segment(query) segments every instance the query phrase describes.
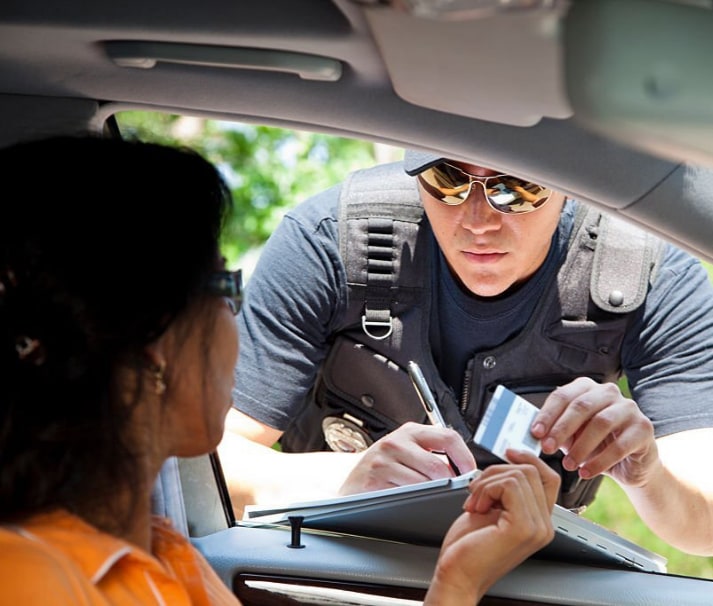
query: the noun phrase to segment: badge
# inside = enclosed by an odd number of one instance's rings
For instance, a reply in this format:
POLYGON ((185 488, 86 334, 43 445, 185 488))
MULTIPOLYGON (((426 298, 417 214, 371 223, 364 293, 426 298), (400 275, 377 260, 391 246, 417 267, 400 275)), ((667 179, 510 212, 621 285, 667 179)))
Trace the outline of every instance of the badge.
POLYGON ((332 451, 353 453, 354 452, 361 452, 367 449, 374 442, 362 427, 363 423, 359 420, 346 414, 341 417, 329 416, 325 417, 322 422, 322 428, 326 442, 332 451))

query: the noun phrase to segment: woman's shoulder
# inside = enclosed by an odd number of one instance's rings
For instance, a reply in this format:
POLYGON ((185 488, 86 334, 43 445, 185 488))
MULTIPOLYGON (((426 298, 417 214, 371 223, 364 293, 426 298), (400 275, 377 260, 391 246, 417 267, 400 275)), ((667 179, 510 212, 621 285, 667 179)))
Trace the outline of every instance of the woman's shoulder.
POLYGON ((35 604, 45 604, 70 605, 87 603, 80 597, 85 593, 81 586, 84 579, 70 565, 45 543, 34 539, 11 527, 0 527, 0 584, 5 602, 31 606, 35 604))

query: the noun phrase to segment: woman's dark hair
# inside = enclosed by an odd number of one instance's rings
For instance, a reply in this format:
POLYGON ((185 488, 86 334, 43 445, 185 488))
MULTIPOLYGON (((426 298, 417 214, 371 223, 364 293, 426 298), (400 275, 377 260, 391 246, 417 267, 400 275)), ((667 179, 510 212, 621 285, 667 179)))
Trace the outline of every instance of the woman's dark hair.
POLYGON ((216 267, 220 229, 230 206, 230 194, 216 169, 196 153, 152 144, 86 137, 63 137, 15 145, 0 151, 4 191, 0 211, 0 519, 10 519, 63 506, 77 512, 92 502, 94 494, 103 502, 116 486, 131 481, 135 463, 123 433, 131 410, 112 392, 111 383, 118 364, 142 365, 144 347, 156 339, 179 314, 201 299, 208 276, 216 267))

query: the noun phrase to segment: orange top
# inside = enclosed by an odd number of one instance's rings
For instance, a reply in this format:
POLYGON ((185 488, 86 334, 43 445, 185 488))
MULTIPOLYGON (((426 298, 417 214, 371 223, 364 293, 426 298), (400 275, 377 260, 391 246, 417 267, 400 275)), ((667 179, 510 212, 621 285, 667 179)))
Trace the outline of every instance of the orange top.
POLYGON ((239 602, 189 540, 173 529, 167 519, 155 517, 152 526, 152 554, 116 537, 98 530, 78 517, 64 511, 36 516, 21 526, 0 526, 0 605, 110 606, 119 605, 204 606, 225 605, 236 606, 239 602))

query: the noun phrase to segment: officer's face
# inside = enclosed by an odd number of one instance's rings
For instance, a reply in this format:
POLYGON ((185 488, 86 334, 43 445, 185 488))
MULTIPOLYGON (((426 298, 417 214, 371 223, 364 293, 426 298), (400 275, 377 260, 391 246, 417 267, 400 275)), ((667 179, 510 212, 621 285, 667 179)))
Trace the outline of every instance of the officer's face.
MULTIPOLYGON (((497 296, 531 277, 546 258, 564 201, 564 195, 555 192, 546 203, 531 212, 520 214, 504 214, 493 209, 485 198, 484 188, 475 183, 467 199, 460 205, 448 205, 427 192, 419 181, 419 187, 425 210, 436 238, 450 268, 465 288, 477 295, 485 297, 497 296)), ((451 163, 472 175, 486 177, 499 174, 489 169, 459 162, 451 163)))

